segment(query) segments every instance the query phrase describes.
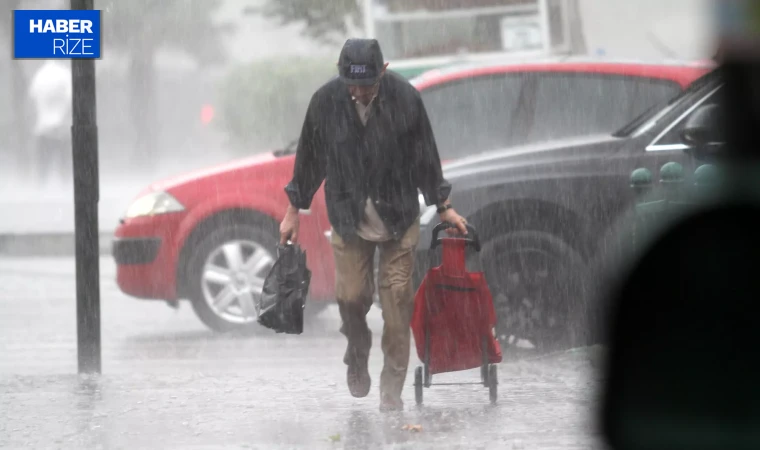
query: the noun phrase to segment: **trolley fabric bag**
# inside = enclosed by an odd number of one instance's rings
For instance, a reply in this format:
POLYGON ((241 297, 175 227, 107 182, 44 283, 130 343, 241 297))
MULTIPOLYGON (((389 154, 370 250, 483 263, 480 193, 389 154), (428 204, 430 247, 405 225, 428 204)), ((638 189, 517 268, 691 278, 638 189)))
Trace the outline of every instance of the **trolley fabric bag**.
POLYGON ((443 223, 436 227, 433 233, 432 252, 437 246, 442 246, 442 262, 440 266, 429 269, 416 294, 413 316, 411 325, 419 358, 425 365, 427 378, 432 374, 465 370, 502 362, 502 351, 494 333, 496 315, 490 291, 483 272, 467 272, 465 265, 465 251, 470 245, 479 251, 480 246, 475 229, 468 225, 469 239, 457 238, 436 238, 439 232, 454 225, 443 223))

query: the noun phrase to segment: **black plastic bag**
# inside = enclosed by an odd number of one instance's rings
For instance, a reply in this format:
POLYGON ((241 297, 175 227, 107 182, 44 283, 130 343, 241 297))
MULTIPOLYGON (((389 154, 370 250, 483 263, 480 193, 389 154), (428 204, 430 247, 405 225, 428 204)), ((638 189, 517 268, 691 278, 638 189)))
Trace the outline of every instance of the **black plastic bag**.
POLYGON ((311 273, 306 264, 306 253, 296 243, 278 246, 278 258, 265 280, 259 310, 258 321, 261 325, 274 330, 278 333, 299 334, 303 332, 304 309, 310 283, 311 273))

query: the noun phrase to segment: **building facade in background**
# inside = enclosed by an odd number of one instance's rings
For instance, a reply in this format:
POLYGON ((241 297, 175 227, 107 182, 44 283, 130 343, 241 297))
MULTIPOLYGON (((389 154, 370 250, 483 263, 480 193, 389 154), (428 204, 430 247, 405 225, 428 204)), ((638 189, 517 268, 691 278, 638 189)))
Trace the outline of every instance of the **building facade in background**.
POLYGON ((579 0, 362 0, 364 4, 365 20, 368 35, 375 37, 380 41, 387 59, 400 60, 461 55, 490 57, 495 54, 534 55, 584 53, 585 49, 580 31, 582 25, 577 14, 579 0))
MULTIPOLYGON (((711 0, 546 0, 546 16, 553 25, 541 34, 539 8, 543 0, 357 0, 364 8, 366 30, 353 30, 352 35, 364 34, 377 37, 382 43, 386 59, 391 60, 466 52, 516 51, 535 48, 547 41, 557 51, 567 50, 572 43, 585 42, 585 52, 595 55, 631 59, 651 59, 664 58, 697 59, 711 55, 714 36, 710 8, 711 0), (573 36, 575 30, 580 36, 573 36)), ((334 55, 340 47, 326 46, 301 36, 303 25, 279 26, 261 17, 241 14, 246 7, 259 5, 263 0, 226 0, 218 13, 218 20, 233 22, 237 30, 226 38, 232 63, 281 56, 325 54, 334 55)), ((569 48, 572 52, 584 52, 582 47, 569 48)))

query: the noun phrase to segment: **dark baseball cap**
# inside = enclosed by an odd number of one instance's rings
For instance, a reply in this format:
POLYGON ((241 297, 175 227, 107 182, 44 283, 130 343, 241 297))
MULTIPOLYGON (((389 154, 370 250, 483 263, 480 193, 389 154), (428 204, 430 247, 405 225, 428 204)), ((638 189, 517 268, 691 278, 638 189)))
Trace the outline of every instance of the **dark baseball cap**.
POLYGON ((346 41, 341 51, 338 64, 340 79, 347 84, 352 85, 356 85, 367 86, 375 84, 378 80, 384 67, 384 61, 380 45, 376 39, 360 39, 354 38, 346 41))

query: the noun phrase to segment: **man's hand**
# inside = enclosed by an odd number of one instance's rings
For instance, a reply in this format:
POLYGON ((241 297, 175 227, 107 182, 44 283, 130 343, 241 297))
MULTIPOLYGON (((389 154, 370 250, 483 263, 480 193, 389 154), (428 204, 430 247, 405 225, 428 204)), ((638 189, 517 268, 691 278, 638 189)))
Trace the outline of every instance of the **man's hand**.
POLYGON ((280 244, 285 245, 289 239, 293 243, 297 242, 299 230, 300 222, 298 209, 290 205, 280 226, 280 244))
POLYGON ((447 233, 454 235, 459 234, 466 235, 468 234, 466 225, 467 223, 466 219, 458 214, 453 208, 449 208, 439 216, 441 221, 450 223, 456 226, 458 228, 451 228, 447 229, 447 233))

